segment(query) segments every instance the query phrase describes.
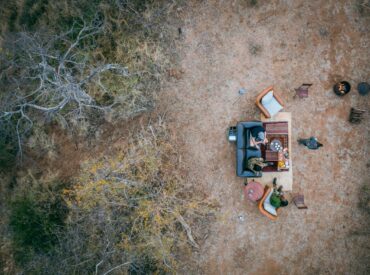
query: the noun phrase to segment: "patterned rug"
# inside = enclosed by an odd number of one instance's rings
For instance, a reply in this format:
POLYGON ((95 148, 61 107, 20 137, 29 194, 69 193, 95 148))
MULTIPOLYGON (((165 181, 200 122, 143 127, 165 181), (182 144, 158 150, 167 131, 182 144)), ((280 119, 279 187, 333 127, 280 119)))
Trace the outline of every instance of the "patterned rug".
POLYGON ((278 172, 277 170, 278 152, 275 152, 270 149, 270 142, 277 139, 282 143, 283 148, 288 148, 289 143, 288 132, 289 134, 288 127, 288 122, 266 122, 262 124, 266 131, 266 136, 269 142, 265 146, 261 146, 261 152, 264 159, 269 162, 274 162, 274 165, 266 167, 262 170, 265 172, 278 172))

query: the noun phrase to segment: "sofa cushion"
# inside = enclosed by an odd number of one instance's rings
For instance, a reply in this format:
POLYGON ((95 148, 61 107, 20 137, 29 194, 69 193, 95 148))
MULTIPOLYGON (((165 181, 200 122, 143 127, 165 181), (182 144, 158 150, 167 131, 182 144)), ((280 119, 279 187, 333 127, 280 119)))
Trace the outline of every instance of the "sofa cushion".
POLYGON ((246 146, 245 139, 245 135, 246 129, 242 123, 238 123, 237 126, 237 148, 240 149, 245 148, 246 146))
POLYGON ((279 111, 283 109, 283 107, 274 97, 268 101, 267 101, 264 103, 263 101, 262 104, 264 107, 269 113, 271 117, 272 117, 278 113, 279 111))
POLYGON ((241 149, 237 148, 236 156, 237 166, 237 175, 240 176, 242 175, 245 169, 245 150, 247 149, 241 149))
POLYGON ((244 171, 243 172, 243 173, 237 176, 244 177, 250 177, 248 178, 255 177, 253 178, 261 177, 262 175, 262 173, 258 174, 253 173, 252 171, 246 170, 244 171))
POLYGON ((247 157, 248 159, 253 157, 258 158, 262 157, 261 156, 261 152, 260 149, 254 147, 250 147, 246 149, 247 151, 247 157))
POLYGON ((244 125, 242 126, 245 128, 250 128, 258 126, 262 126, 264 124, 260 121, 249 121, 247 122, 239 122, 238 124, 244 125))
POLYGON ((277 216, 276 208, 275 207, 271 205, 270 200, 271 196, 273 192, 273 190, 272 188, 269 194, 266 198, 264 202, 263 203, 263 207, 266 211, 275 216, 277 216))

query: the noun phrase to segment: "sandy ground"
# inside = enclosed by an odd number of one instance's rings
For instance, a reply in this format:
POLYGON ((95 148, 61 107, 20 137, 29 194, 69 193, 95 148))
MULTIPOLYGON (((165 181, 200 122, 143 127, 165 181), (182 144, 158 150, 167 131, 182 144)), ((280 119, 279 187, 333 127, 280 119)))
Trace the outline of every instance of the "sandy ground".
POLYGON ((179 74, 165 85, 163 94, 171 121, 171 126, 185 145, 181 148, 184 163, 191 174, 210 196, 221 203, 217 222, 210 228, 211 233, 204 243, 199 254, 198 265, 183 273, 227 274, 370 274, 370 258, 369 217, 358 209, 358 195, 363 184, 369 184, 369 136, 370 122, 369 117, 360 125, 351 125, 348 121, 349 109, 353 106, 369 109, 370 95, 360 96, 355 88, 360 81, 370 81, 370 34, 370 9, 366 8, 360 13, 358 8, 361 1, 305 1, 301 0, 229 1, 190 1, 187 8, 178 11, 183 19, 182 37, 178 43, 181 65, 175 69, 179 74), (285 110, 292 113, 293 139, 315 135, 325 144, 319 151, 310 151, 293 142, 294 179, 293 192, 303 192, 309 210, 297 210, 293 204, 282 210, 278 220, 274 223, 260 214, 255 204, 244 201, 242 192, 243 180, 235 176, 235 145, 226 141, 226 129, 238 121, 259 118, 260 113, 254 104, 257 94, 269 85, 274 85, 286 103, 285 110), (341 99, 332 92, 332 85, 339 80, 348 80, 353 86, 352 92, 341 99), (294 88, 306 82, 313 83, 308 99, 294 98, 294 88), (242 96, 238 95, 238 91, 243 86, 248 92, 242 96))

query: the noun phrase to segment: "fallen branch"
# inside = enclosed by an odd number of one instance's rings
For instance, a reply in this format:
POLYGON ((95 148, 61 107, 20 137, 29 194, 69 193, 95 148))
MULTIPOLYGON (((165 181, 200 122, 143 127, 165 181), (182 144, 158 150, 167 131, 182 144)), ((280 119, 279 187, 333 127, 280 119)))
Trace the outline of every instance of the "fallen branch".
POLYGON ((192 246, 198 249, 199 249, 199 246, 194 239, 192 235, 192 231, 190 226, 187 224, 185 220, 180 214, 172 212, 175 216, 176 218, 181 224, 185 230, 187 234, 188 239, 192 246))

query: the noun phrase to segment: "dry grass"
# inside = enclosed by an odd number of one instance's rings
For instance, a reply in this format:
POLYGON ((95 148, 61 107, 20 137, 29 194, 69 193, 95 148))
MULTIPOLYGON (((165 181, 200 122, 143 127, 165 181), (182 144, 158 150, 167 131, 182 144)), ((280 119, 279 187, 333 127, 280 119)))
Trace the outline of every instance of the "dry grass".
MULTIPOLYGON (((36 179, 30 171, 21 176, 12 192, 14 198, 21 194, 36 196, 40 201, 47 202, 62 193, 68 207, 69 215, 64 224, 56 233, 60 241, 46 254, 33 253, 28 255, 29 259, 23 261, 21 266, 25 272, 35 272, 39 274, 86 273, 103 273, 123 263, 128 263, 118 268, 119 272, 158 273, 172 273, 184 267, 184 259, 190 260, 194 250, 198 250, 198 244, 207 232, 208 225, 215 213, 215 204, 207 199, 204 193, 194 189, 192 183, 186 181, 171 131, 167 127, 165 120, 161 116, 150 120, 138 130, 130 133, 127 137, 127 141, 120 146, 116 145, 115 150, 109 150, 83 163, 80 174, 76 176, 71 184, 64 184, 64 190, 56 191, 58 175, 47 174, 36 179)), ((1 257, 6 268, 15 267, 14 262, 9 257, 1 257)), ((8 247, 11 254, 13 246, 3 242, 4 247, 8 247)))
MULTIPOLYGON (((150 263, 151 272, 173 272, 181 267, 180 256, 190 255, 191 247, 198 248, 195 237, 197 233, 194 229, 201 223, 206 223, 213 212, 214 205, 206 200, 202 193, 189 190, 184 178, 179 173, 180 168, 179 157, 171 141, 170 133, 167 128, 165 122, 160 118, 130 136, 128 145, 111 156, 105 155, 89 161, 83 165, 82 172, 73 188, 65 191, 66 196, 72 211, 70 218, 72 224, 79 220, 102 213, 106 214, 94 223, 88 218, 88 224, 90 237, 95 243, 99 239, 108 239, 117 252, 110 256, 112 262, 116 262, 116 257, 123 258, 129 263, 126 270, 134 269, 140 272, 148 272, 146 265, 150 263), (114 232, 113 236, 100 235, 95 232, 105 232, 99 229, 102 225, 111 227, 110 232, 114 232)), ((105 263, 100 266, 103 270, 113 268, 105 263)), ((104 242, 98 245, 104 246, 104 242)))
POLYGON ((368 183, 365 183, 362 187, 359 196, 359 208, 366 212, 366 213, 370 215, 370 187, 368 183))

